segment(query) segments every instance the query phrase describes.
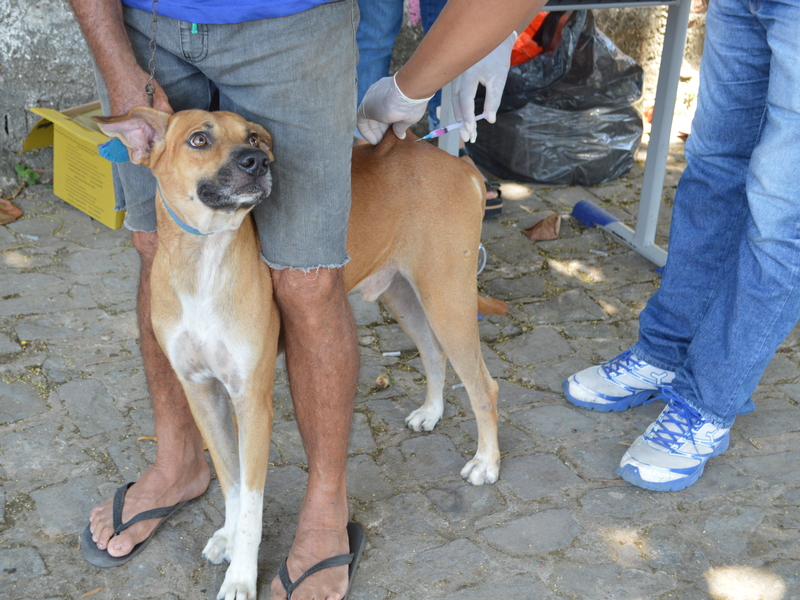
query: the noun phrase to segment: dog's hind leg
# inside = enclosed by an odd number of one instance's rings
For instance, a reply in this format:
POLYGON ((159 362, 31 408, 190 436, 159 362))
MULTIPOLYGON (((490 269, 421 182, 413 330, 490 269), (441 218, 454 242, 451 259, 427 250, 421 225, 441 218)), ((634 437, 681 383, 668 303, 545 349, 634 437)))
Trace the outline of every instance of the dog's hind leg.
POLYGON ((464 385, 476 418, 478 433, 478 449, 473 459, 468 462, 461 472, 462 476, 474 485, 494 482, 498 479, 500 456, 497 438, 497 406, 498 386, 489 373, 482 356, 477 316, 477 285, 474 274, 467 273, 460 277, 455 272, 448 280, 431 278, 415 281, 419 298, 437 299, 425 303, 424 312, 435 337, 464 385), (469 282, 469 288, 464 290, 465 282, 469 282))
POLYGON ((416 431, 431 431, 442 417, 444 405, 443 392, 445 379, 446 357, 440 344, 429 324, 426 315, 414 289, 401 274, 397 274, 390 285, 382 294, 382 298, 403 329, 415 343, 420 354, 427 380, 426 398, 422 406, 409 414, 405 421, 408 426, 416 431))

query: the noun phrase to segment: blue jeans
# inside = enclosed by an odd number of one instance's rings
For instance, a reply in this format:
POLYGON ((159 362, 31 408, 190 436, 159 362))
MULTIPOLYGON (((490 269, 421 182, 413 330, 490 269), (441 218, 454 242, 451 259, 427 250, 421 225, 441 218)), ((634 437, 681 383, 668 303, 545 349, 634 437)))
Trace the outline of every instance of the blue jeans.
POLYGON ((357 69, 358 79, 358 101, 359 105, 369 87, 380 79, 388 75, 393 46, 401 27, 403 16, 403 0, 358 0, 360 19, 356 35, 359 57, 357 69))
POLYGON ((700 74, 698 106, 686 148, 687 167, 679 183, 674 204, 667 263, 661 285, 640 316, 639 340, 632 349, 638 356, 657 366, 677 371, 673 386, 681 397, 715 425, 729 427, 737 416, 754 410, 751 395, 777 348, 800 318, 800 58, 800 0, 763 0, 751 6, 749 0, 711 0, 706 21, 706 39, 700 74))
MULTIPOLYGON (((359 106, 368 88, 380 79, 388 75, 393 46, 401 27, 403 16, 403 0, 358 0, 361 17, 356 36, 359 53, 358 71, 358 102, 359 106)), ((420 0, 420 11, 423 28, 427 32, 445 5, 446 0, 420 0)), ((435 109, 439 106, 441 95, 438 91, 429 104, 429 110, 435 120, 435 109)))

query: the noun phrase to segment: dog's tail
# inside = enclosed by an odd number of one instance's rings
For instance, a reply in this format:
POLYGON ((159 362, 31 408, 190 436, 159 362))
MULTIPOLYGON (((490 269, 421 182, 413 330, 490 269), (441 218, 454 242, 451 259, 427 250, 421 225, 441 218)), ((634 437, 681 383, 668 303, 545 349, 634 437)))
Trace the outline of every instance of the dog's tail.
POLYGON ((505 316, 508 311, 508 305, 503 301, 486 298, 480 295, 478 297, 478 309, 481 314, 491 314, 505 316))

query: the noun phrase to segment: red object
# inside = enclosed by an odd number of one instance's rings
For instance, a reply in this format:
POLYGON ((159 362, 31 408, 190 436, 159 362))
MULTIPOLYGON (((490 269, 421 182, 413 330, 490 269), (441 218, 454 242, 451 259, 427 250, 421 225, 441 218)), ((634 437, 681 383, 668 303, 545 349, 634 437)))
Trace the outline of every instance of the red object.
POLYGON ((542 53, 545 50, 533 39, 548 13, 546 12, 539 12, 527 28, 518 37, 512 50, 511 57, 511 67, 520 64, 542 53))

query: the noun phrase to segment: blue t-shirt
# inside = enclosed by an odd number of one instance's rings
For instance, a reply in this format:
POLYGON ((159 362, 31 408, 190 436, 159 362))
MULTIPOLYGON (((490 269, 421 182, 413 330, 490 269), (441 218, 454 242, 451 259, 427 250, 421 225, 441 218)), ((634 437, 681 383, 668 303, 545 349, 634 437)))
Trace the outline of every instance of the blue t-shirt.
MULTIPOLYGON (((157 14, 187 22, 203 24, 224 24, 239 23, 259 19, 292 15, 325 3, 329 0, 248 0, 244 1, 232 0, 159 0, 157 14)), ((152 12, 152 0, 121 0, 124 5, 139 9, 148 12, 152 12)))

